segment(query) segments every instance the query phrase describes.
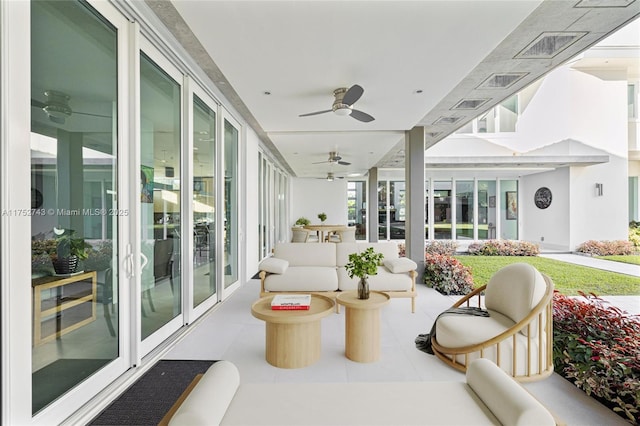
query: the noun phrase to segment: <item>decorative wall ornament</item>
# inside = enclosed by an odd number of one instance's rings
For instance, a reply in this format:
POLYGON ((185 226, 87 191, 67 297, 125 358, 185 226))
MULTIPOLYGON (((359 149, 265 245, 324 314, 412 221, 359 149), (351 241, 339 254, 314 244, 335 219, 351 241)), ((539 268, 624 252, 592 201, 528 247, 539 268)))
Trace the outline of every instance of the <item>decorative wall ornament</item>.
POLYGON ((551 203, 552 199, 552 194, 549 188, 545 187, 540 187, 536 192, 534 196, 534 201, 536 206, 541 209, 547 209, 551 203))

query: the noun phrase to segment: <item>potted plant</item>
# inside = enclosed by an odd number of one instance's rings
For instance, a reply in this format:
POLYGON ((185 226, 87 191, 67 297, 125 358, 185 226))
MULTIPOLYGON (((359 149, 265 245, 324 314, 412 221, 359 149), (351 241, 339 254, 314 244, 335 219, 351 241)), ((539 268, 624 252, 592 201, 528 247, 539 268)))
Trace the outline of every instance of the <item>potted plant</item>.
POLYGON ((301 217, 297 219, 294 225, 297 226, 305 226, 310 224, 311 222, 310 220, 305 217, 301 217))
POLYGON ((89 245, 85 242, 83 238, 75 238, 75 230, 54 227, 53 231, 56 243, 54 252, 50 254, 56 274, 71 274, 76 272, 78 262, 87 258, 89 245))
POLYGON ((323 224, 326 219, 327 219, 327 215, 323 212, 321 213, 319 213, 317 217, 318 217, 318 220, 319 218, 322 224, 323 224))
POLYGON ((345 266, 348 275, 351 279, 355 276, 360 278, 358 285, 358 299, 369 299, 369 287, 367 279, 370 275, 377 275, 377 268, 384 257, 382 253, 375 253, 373 248, 370 247, 360 253, 355 253, 349 254, 349 261, 345 266))

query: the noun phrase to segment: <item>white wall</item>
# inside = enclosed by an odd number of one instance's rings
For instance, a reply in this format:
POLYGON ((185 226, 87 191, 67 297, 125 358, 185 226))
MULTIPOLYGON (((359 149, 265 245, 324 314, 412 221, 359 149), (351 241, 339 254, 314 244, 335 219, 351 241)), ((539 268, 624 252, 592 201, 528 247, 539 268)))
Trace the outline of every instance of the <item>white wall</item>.
POLYGON ((525 176, 520 181, 521 220, 520 227, 520 239, 538 244, 541 249, 570 250, 570 223, 571 219, 569 214, 570 206, 569 169, 563 168, 554 171, 525 176), (542 187, 548 187, 552 194, 552 203, 545 209, 540 209, 535 205, 534 198, 535 192, 542 187))
POLYGON ((347 224, 347 182, 344 180, 334 180, 332 183, 322 179, 298 178, 291 178, 291 197, 290 201, 291 221, 291 226, 299 217, 303 216, 311 220, 311 224, 321 224, 317 216, 321 212, 326 213, 327 217, 325 224, 347 224))

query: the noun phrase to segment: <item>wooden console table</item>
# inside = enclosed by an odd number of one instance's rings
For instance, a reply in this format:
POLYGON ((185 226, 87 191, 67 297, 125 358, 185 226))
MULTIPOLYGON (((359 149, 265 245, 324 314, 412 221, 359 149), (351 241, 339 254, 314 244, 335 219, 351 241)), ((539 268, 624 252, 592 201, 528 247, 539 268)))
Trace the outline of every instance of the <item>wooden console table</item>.
POLYGON ((33 303, 34 307, 33 340, 35 346, 58 338, 63 335, 79 328, 95 320, 96 316, 97 273, 93 271, 62 276, 49 276, 38 278, 32 280, 33 303), (51 332, 43 332, 43 327, 48 328, 55 322, 55 329, 51 332), (82 312, 84 307, 85 311, 88 303, 89 312, 82 312), (49 290, 51 294, 43 296, 44 292, 49 290), (75 312, 70 309, 77 308, 75 312), (65 310, 68 315, 64 316, 65 310))

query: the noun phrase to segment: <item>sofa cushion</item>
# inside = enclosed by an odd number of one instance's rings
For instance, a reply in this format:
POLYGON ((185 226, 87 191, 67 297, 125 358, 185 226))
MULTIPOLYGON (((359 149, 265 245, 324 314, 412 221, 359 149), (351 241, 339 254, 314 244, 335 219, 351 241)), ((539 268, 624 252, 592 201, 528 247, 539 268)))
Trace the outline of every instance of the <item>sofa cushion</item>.
POLYGON ((398 273, 404 273, 416 270, 418 265, 412 260, 405 257, 393 259, 387 259, 383 261, 384 266, 391 272, 395 274, 398 273))
MULTIPOLYGON (((316 291, 336 291, 338 288, 338 278, 334 267, 310 266, 294 266, 290 265, 287 270, 286 274, 281 275, 277 274, 269 275, 265 278, 264 285, 266 291, 283 291, 292 292, 301 291, 305 292, 316 291)), ((333 245, 331 244, 321 243, 316 245, 333 245)), ((305 244, 308 245, 315 245, 317 244, 305 244)))
POLYGON ((170 426, 207 426, 220 424, 240 384, 240 377, 237 367, 229 361, 218 361, 207 370, 195 387, 183 402, 172 417, 169 423, 170 426))
MULTIPOLYGON (((487 285, 485 296, 485 305, 488 309, 497 311, 514 321, 518 322, 528 315, 543 297, 546 289, 546 283, 541 273, 534 266, 524 263, 515 263, 499 269, 491 278, 487 285)), ((530 330, 532 338, 537 335, 537 325, 534 321, 530 330)), ((526 327, 520 333, 527 335, 526 327)))
POLYGON ((361 253, 369 247, 373 247, 376 253, 382 253, 384 257, 383 260, 394 259, 399 257, 398 245, 394 242, 381 242, 375 243, 359 242, 353 243, 344 243, 336 244, 336 257, 335 262, 338 267, 346 265, 349 261, 349 254, 356 253, 361 253))
MULTIPOLYGON (((370 290, 383 291, 410 291, 412 287, 412 279, 408 273, 400 273, 396 274, 392 273, 383 266, 379 266, 377 275, 368 276, 368 281, 370 290)), ((357 277, 351 278, 350 279, 344 267, 340 267, 337 269, 338 275, 338 288, 343 291, 356 290, 358 283, 361 280, 357 277)))
POLYGON ((526 390, 492 362, 486 359, 478 359, 469 364, 466 374, 467 384, 499 420, 501 424, 522 426, 526 425, 537 426, 557 424, 551 413, 530 394, 526 390))
POLYGON ((298 243, 279 243, 275 245, 273 257, 289 261, 289 266, 314 266, 335 267, 336 257, 336 244, 316 243, 308 243, 304 244, 298 243))
POLYGON ((273 258, 275 257, 271 257, 263 260, 259 265, 259 270, 277 274, 284 274, 289 266, 289 262, 283 259, 273 258))

